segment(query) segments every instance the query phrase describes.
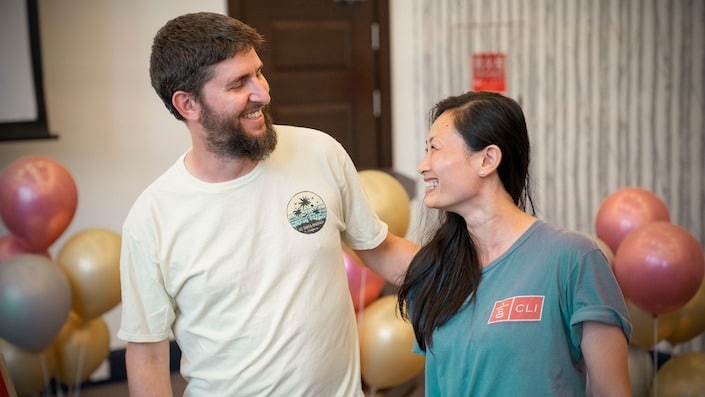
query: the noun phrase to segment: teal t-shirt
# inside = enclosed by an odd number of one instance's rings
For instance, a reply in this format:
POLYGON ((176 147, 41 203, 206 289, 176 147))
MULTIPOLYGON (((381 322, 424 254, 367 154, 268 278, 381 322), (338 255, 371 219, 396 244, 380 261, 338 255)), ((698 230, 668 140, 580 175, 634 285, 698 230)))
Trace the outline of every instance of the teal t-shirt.
POLYGON ((586 372, 580 347, 583 321, 596 321, 621 327, 628 339, 631 333, 628 311, 614 275, 603 254, 587 236, 554 228, 538 220, 501 256, 483 270, 481 281, 473 302, 467 304, 453 317, 433 333, 433 345, 426 353, 426 396, 561 396, 585 396, 586 372))

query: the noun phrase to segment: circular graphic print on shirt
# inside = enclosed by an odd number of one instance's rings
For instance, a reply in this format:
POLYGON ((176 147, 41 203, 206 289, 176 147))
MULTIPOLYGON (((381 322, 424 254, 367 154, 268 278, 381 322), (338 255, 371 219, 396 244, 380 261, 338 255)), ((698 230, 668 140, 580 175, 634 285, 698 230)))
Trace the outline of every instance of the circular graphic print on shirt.
POLYGON ((321 197, 314 193, 309 191, 303 191, 294 195, 290 200, 287 206, 287 217, 290 224, 295 230, 305 234, 310 234, 318 232, 325 224, 327 216, 327 208, 321 197))

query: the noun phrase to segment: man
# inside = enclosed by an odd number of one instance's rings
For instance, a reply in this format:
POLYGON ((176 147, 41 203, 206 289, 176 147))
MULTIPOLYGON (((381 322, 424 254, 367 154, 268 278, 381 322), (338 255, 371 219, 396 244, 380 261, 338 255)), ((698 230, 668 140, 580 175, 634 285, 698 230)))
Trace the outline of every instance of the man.
POLYGON ((118 336, 128 342, 126 358, 130 396, 172 396, 169 373, 169 338, 172 331, 182 351, 181 371, 187 382, 186 396, 361 396, 357 328, 342 257, 342 243, 355 250, 363 262, 388 280, 398 283, 417 248, 413 243, 389 234, 366 200, 350 158, 336 141, 324 133, 304 128, 273 125, 268 114, 269 89, 257 51, 264 39, 252 28, 232 18, 210 12, 178 16, 159 30, 154 39, 150 64, 151 83, 171 113, 188 127, 193 146, 138 197, 124 223, 121 260, 122 322, 118 336))

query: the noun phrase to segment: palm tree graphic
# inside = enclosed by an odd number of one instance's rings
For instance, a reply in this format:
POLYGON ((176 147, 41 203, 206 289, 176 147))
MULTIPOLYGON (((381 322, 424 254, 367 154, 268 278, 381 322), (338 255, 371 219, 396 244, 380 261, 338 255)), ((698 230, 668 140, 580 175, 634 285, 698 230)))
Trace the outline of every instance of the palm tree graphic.
POLYGON ((301 215, 301 213, 304 213, 309 222, 311 220, 310 215, 315 209, 315 208, 310 197, 306 196, 303 196, 298 199, 297 208, 296 212, 298 212, 297 215, 301 215))

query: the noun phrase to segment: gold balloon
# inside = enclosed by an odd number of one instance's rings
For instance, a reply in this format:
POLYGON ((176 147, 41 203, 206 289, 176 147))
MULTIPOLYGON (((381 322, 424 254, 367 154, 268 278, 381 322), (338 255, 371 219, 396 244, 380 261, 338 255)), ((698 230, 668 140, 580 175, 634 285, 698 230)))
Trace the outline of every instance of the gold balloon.
POLYGON ((699 335, 705 331, 705 277, 694 296, 684 306, 672 313, 674 317, 674 329, 666 339, 671 343, 676 344, 688 341, 699 335))
POLYGON ((658 370, 652 384, 651 396, 684 397, 705 397, 705 353, 699 352, 694 352, 671 358, 658 370))
POLYGON ((358 172, 360 181, 371 205, 380 219, 387 224, 391 233, 404 238, 408 228, 410 216, 410 200, 408 195, 402 184, 396 178, 385 172, 377 170, 364 170, 358 172))
POLYGON ((403 320, 397 310, 397 300, 395 295, 386 295, 369 304, 362 313, 358 323, 360 338, 361 360, 361 370, 363 381, 368 385, 377 389, 383 389, 401 384, 411 379, 423 369, 425 361, 424 357, 412 351, 415 340, 413 329, 410 323, 403 320))
POLYGON ((79 384, 87 380, 108 356, 110 349, 109 343, 110 339, 108 326, 101 316, 87 321, 82 320, 77 314, 71 313, 68 320, 62 329, 54 345, 57 363, 57 368, 55 372, 55 378, 63 384, 71 386, 79 384))
POLYGON ((99 228, 91 228, 76 233, 63 245, 57 257, 57 263, 64 271, 70 281, 73 298, 72 309, 84 319, 86 320, 99 316, 116 306, 120 301, 120 282, 119 263, 121 243, 121 235, 110 230, 99 228))
POLYGON ((641 309, 627 299, 627 307, 631 318, 632 326, 631 344, 648 349, 664 339, 673 332, 675 326, 669 314, 661 315, 655 317, 651 314, 641 309), (654 331, 656 327, 656 340, 654 340, 654 331))
POLYGON ((53 349, 49 347, 45 351, 37 353, 25 351, 0 338, 0 354, 4 359, 15 390, 18 396, 22 396, 33 395, 42 391, 47 387, 56 367, 56 362, 53 349))

